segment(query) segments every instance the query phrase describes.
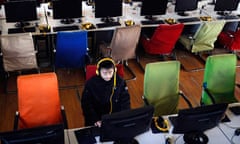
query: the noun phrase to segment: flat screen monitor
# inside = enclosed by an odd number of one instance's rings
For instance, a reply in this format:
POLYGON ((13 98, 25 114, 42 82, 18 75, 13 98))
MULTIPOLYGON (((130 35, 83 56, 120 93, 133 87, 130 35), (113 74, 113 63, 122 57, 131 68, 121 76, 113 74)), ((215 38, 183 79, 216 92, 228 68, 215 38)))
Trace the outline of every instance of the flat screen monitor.
POLYGON ((153 116, 154 108, 151 106, 147 106, 139 108, 128 110, 123 111, 106 115, 102 116, 102 123, 100 131, 100 141, 102 142, 109 141, 113 141, 116 143, 114 144, 121 143, 130 144, 135 142, 137 141, 133 138, 136 136, 149 130, 151 122, 151 120, 153 116))
POLYGON ((28 21, 33 21, 38 19, 37 16, 37 9, 36 0, 23 0, 21 1, 9 1, 5 3, 4 4, 5 13, 6 17, 6 22, 17 22, 15 26, 18 27, 23 27, 27 25, 29 25, 28 21))
POLYGON ((105 22, 109 22, 113 21, 112 17, 115 17, 122 16, 122 0, 95 0, 95 17, 98 18, 102 18, 101 20, 105 22))
POLYGON ((214 6, 214 11, 218 11, 218 14, 222 15, 223 14, 225 13, 223 12, 230 12, 236 10, 238 6, 239 2, 239 0, 216 0, 215 7, 214 6))
MULTIPOLYGON (((40 0, 36 0, 36 3, 37 7, 40 7, 40 5, 42 1, 40 0)), ((25 1, 23 0, 4 0, 7 1, 25 1)), ((30 0, 30 1, 31 1, 32 0, 30 0)))
POLYGON ((175 12, 179 13, 177 14, 182 16, 186 16, 189 15, 184 12, 189 11, 196 10, 198 6, 198 0, 176 0, 175 5, 175 12))
POLYGON ((23 129, 14 131, 0 133, 0 139, 1 144, 64 144, 64 128, 62 124, 58 124, 56 125, 52 125, 41 127, 27 129, 23 129))
POLYGON ((81 18, 82 16, 82 0, 54 0, 53 2, 52 0, 53 14, 53 19, 61 19, 61 23, 66 24, 70 24, 74 22, 74 19, 72 18, 81 18))
POLYGON ((152 20, 153 20, 153 15, 164 15, 166 12, 168 0, 142 0, 141 15, 142 16, 146 16, 145 18, 152 20))
POLYGON ((181 133, 185 134, 198 133, 202 133, 206 130, 216 127, 221 121, 225 116, 225 112, 228 106, 228 104, 226 103, 222 103, 220 104, 216 104, 203 106, 189 109, 179 110, 179 112, 177 117, 169 117, 170 120, 174 127, 173 129, 173 133, 181 133))

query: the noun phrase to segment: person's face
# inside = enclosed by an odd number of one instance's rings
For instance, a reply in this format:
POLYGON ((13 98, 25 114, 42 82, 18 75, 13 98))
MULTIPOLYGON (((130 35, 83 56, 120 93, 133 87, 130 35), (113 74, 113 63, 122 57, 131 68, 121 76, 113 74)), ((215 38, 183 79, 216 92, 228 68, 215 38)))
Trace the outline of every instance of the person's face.
POLYGON ((104 79, 106 81, 110 81, 113 76, 114 72, 114 68, 108 68, 110 69, 102 68, 100 70, 100 74, 103 80, 104 79))

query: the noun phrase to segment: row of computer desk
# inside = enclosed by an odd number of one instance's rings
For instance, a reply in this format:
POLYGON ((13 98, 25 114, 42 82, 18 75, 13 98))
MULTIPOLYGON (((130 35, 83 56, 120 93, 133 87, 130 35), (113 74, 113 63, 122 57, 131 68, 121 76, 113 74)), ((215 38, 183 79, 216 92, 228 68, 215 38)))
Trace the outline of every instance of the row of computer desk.
POLYGON ((123 27, 127 26, 127 21, 131 21, 135 24, 139 24, 142 28, 156 27, 160 24, 165 23, 169 23, 173 22, 178 23, 183 23, 187 25, 199 24, 206 21, 206 20, 214 22, 220 20, 224 20, 228 22, 235 21, 240 21, 240 16, 239 18, 240 11, 236 11, 232 12, 231 16, 224 17, 217 15, 214 11, 214 6, 208 4, 208 1, 200 1, 198 5, 199 8, 197 10, 186 12, 190 16, 183 16, 177 15, 174 11, 174 5, 170 3, 169 4, 165 15, 155 15, 156 21, 151 21, 146 19, 140 15, 140 3, 135 1, 132 5, 123 3, 122 17, 114 17, 114 22, 106 24, 102 22, 100 18, 95 18, 94 12, 94 8, 91 6, 86 4, 85 0, 82 4, 82 10, 83 18, 75 18, 73 23, 69 24, 65 24, 61 23, 59 19, 53 19, 53 14, 52 9, 49 8, 47 3, 41 4, 41 7, 37 9, 39 20, 37 21, 31 22, 31 25, 23 28, 16 28, 14 23, 6 23, 4 11, 4 5, 0 10, 1 19, 0 17, 1 34, 5 35, 22 32, 31 32, 35 39, 36 43, 40 36, 41 40, 45 39, 47 47, 49 47, 47 51, 51 51, 54 46, 55 38, 55 34, 60 31, 70 31, 87 30, 89 39, 89 48, 92 53, 94 53, 92 57, 96 57, 98 40, 99 39, 97 35, 98 32, 104 32, 113 31, 117 27, 123 27), (39 27, 46 25, 47 23, 50 27, 49 31, 40 31, 39 27))
MULTIPOLYGON (((236 115, 233 113, 228 109, 227 108, 226 114, 230 121, 226 122, 222 122, 215 127, 211 129, 205 131, 204 133, 208 138, 208 143, 211 144, 238 144, 240 141, 240 135, 236 135, 235 133, 236 129, 240 129, 240 115, 236 115)), ((153 133, 151 128, 148 131, 137 136, 135 138, 139 143, 140 144, 145 144, 149 143, 154 144, 165 144, 167 138, 170 138, 172 143, 180 144, 184 144, 183 134, 176 134, 172 133, 173 127, 171 123, 170 124, 170 129, 168 132, 158 133, 153 133)), ((78 143, 77 138, 74 132, 85 128, 75 128, 77 129, 73 129, 65 130, 65 143, 76 144, 78 143)), ((95 136, 95 139, 97 143, 103 143, 110 144, 114 142, 100 142, 100 140, 99 136, 95 136)), ((240 104, 240 103, 231 103, 233 104, 229 104, 229 107, 235 106, 239 106, 240 104)), ((169 116, 166 116, 163 118, 168 119, 169 116)))
MULTIPOLYGON (((123 10, 122 12, 123 16, 119 17, 114 17, 114 22, 107 24, 102 22, 99 18, 95 18, 94 14, 94 10, 92 6, 87 5, 86 2, 83 2, 83 18, 74 19, 74 22, 70 24, 62 24, 59 20, 53 19, 53 14, 52 9, 48 9, 48 4, 42 4, 40 8, 37 8, 39 20, 31 23, 31 25, 24 28, 25 32, 31 32, 36 35, 41 35, 40 30, 38 29, 40 25, 48 24, 51 28, 49 32, 43 34, 53 34, 59 31, 64 31, 69 30, 67 31, 82 30, 95 31, 108 30, 112 30, 116 27, 122 26, 126 26, 126 21, 130 20, 134 22, 134 24, 138 24, 144 27, 155 27, 160 24, 164 23, 168 23, 172 20, 177 23, 192 24, 196 24, 208 20, 214 21, 218 20, 235 21, 239 21, 240 19, 239 15, 240 13, 239 11, 232 12, 231 16, 221 16, 217 15, 214 11, 214 6, 206 3, 208 1, 199 1, 199 9, 193 11, 187 12, 190 16, 181 16, 177 15, 174 11, 174 6, 170 3, 167 10, 165 15, 160 15, 154 16, 157 20, 153 21, 147 20, 142 16, 140 15, 140 11, 139 2, 134 2, 132 5, 123 3, 123 10), (84 27, 84 24, 92 24, 88 29, 86 25, 84 27)), ((21 32, 21 29, 16 29, 14 25, 16 23, 6 23, 5 18, 4 10, 4 6, 1 10, 2 19, 1 17, 1 27, 2 35, 12 33, 17 33, 21 32)))

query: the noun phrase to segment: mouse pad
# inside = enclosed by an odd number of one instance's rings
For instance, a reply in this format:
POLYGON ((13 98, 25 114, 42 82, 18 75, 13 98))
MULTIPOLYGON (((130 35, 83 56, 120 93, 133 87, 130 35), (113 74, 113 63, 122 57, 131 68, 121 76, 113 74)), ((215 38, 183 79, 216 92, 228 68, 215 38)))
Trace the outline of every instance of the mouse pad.
POLYGON ((85 129, 83 129, 74 131, 76 137, 78 142, 78 144, 94 144, 96 143, 96 139, 95 138, 93 134, 92 136, 91 130, 87 128, 85 129))

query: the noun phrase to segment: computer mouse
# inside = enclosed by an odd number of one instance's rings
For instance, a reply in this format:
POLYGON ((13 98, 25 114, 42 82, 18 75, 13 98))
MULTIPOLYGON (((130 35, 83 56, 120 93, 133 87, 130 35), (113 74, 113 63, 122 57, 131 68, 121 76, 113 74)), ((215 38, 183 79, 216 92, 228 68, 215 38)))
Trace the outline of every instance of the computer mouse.
POLYGON ((240 128, 237 128, 234 133, 237 137, 238 136, 240 135, 240 128))

